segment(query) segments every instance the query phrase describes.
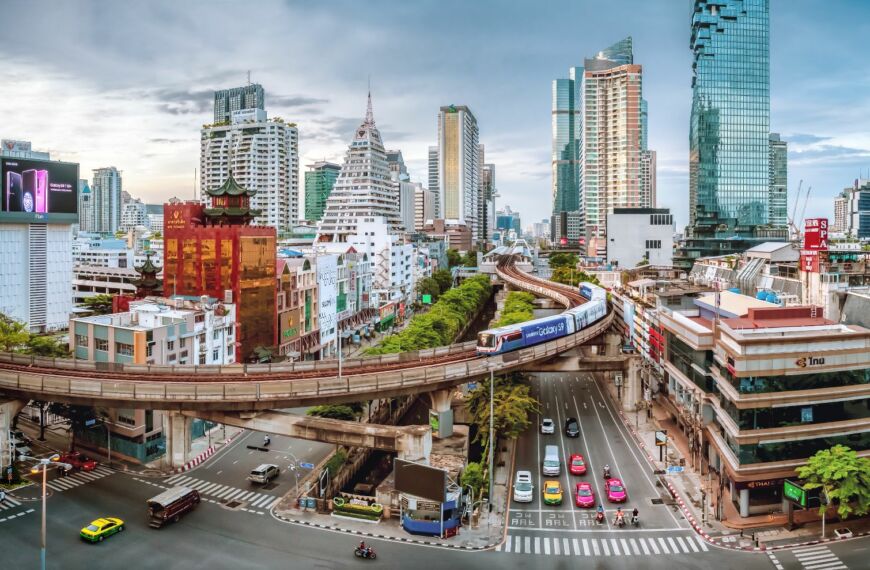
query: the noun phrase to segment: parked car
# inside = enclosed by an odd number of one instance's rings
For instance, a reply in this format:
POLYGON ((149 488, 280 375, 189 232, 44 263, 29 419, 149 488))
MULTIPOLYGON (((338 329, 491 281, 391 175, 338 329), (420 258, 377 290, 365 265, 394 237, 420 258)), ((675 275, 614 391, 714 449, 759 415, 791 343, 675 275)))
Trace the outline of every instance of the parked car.
POLYGON ((61 454, 58 461, 62 463, 66 463, 72 465, 72 470, 79 470, 87 472, 92 471, 97 467, 98 463, 97 461, 82 454, 82 452, 74 451, 62 454, 61 454))
POLYGON ((579 454, 571 454, 568 464, 569 468, 569 472, 573 475, 582 475, 587 472, 587 468, 583 456, 579 454))
POLYGON ((595 498, 594 491, 591 484, 587 482, 581 482, 576 484, 575 493, 575 506, 582 508, 591 508, 595 506, 595 498))
POLYGON ((110 517, 95 519, 88 525, 80 530, 80 536, 81 538, 90 542, 101 542, 106 538, 115 534, 123 531, 125 527, 124 521, 118 518, 110 517))
POLYGON ((560 482, 557 480, 547 480, 544 484, 543 495, 544 503, 548 505, 559 505, 562 503, 563 493, 560 482))
POLYGON ((27 437, 20 429, 10 430, 10 435, 12 440, 17 440, 21 441, 26 445, 30 445, 32 442, 31 438, 27 437))
POLYGON ((533 493, 534 487, 532 481, 532 475, 530 471, 522 470, 516 473, 513 496, 515 502, 527 503, 533 501, 533 493))
POLYGON ((280 471, 277 465, 271 464, 261 464, 250 472, 250 474, 247 479, 253 483, 266 484, 279 475, 280 471))
POLYGON ((568 437, 575 438, 580 435, 580 430, 579 423, 577 419, 572 417, 566 418, 565 427, 565 432, 568 437))
POLYGON ((542 434, 553 434, 555 429, 553 420, 549 418, 544 418, 541 423, 540 429, 542 434))
POLYGON ((192 510, 201 502, 200 493, 196 490, 181 486, 176 486, 165 491, 147 501, 150 527, 159 528, 171 521, 177 522, 183 515, 192 510))
POLYGON ((612 502, 625 502, 627 498, 627 492, 623 483, 620 479, 612 478, 606 482, 605 486, 608 500, 612 502))

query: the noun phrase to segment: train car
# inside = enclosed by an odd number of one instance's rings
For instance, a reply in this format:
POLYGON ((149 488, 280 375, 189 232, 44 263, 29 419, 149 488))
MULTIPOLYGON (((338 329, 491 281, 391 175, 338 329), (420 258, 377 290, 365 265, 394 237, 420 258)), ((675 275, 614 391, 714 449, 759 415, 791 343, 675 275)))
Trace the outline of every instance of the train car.
POLYGON ((602 300, 606 300, 606 290, 599 286, 589 282, 583 282, 579 284, 579 293, 585 298, 591 301, 602 300))
POLYGON ((606 300, 597 299, 599 300, 591 300, 567 311, 563 314, 571 315, 575 322, 575 330, 579 332, 602 318, 606 317, 607 307, 606 300))
POLYGON ((499 354, 553 340, 576 332, 575 317, 564 314, 536 319, 522 323, 483 331, 478 334, 477 353, 486 355, 499 354))

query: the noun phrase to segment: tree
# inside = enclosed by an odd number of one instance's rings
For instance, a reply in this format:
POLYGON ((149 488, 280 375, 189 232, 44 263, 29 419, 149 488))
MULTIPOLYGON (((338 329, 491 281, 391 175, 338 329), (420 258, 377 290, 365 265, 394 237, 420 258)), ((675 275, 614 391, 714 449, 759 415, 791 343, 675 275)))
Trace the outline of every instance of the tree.
POLYGON ((30 335, 23 324, 1 313, 0 314, 0 350, 11 352, 17 350, 28 342, 30 335))
POLYGON ((451 288, 453 282, 453 278, 452 273, 449 269, 439 269, 433 273, 432 278, 438 283, 439 289, 439 293, 445 292, 451 288))
MULTIPOLYGON (((531 416, 539 411, 540 407, 538 401, 531 395, 529 386, 517 382, 512 378, 496 377, 493 398, 493 424, 496 433, 508 438, 515 439, 531 425, 531 416)), ((479 428, 475 441, 485 440, 489 432, 489 378, 479 384, 477 388, 471 391, 466 405, 473 422, 479 428)))
POLYGON ((327 404, 313 407, 307 411, 307 415, 340 420, 355 421, 359 415, 348 405, 341 405, 327 404))
POLYGON ((85 299, 82 304, 96 315, 108 314, 112 312, 112 296, 107 294, 99 294, 85 299))
MULTIPOLYGON (((836 504, 838 517, 844 519, 852 514, 863 516, 870 512, 870 458, 857 456, 857 452, 843 445, 837 445, 829 449, 819 451, 809 459, 806 465, 797 468, 797 474, 804 481, 803 487, 808 490, 820 488, 831 504, 836 504)), ((822 504, 818 512, 823 517, 828 507, 828 504, 822 504)))
POLYGON ((530 320, 534 317, 533 310, 533 304, 535 297, 529 293, 516 291, 508 293, 501 314, 500 318, 496 326, 506 326, 523 322, 530 320))
POLYGON ((463 488, 470 485, 474 491, 474 496, 479 498, 487 481, 484 475, 484 467, 479 463, 469 463, 463 471, 460 478, 460 482, 463 488))
POLYGON ((554 253, 549 256, 549 266, 554 269, 558 267, 566 267, 575 268, 579 260, 578 256, 572 253, 562 252, 560 253, 554 253))
POLYGON ((426 277, 419 281, 417 287, 417 291, 419 295, 431 295, 433 300, 436 301, 441 291, 438 281, 431 277, 426 277))
POLYGON ((460 253, 456 250, 452 249, 448 249, 447 252, 448 267, 451 268, 460 265, 462 261, 462 257, 460 253))
POLYGON ((67 345, 58 341, 55 337, 47 336, 42 336, 32 335, 27 342, 27 352, 35 356, 52 357, 60 357, 58 358, 68 357, 70 353, 67 345))
POLYGON ((468 251, 462 258, 461 262, 463 267, 477 267, 477 254, 473 251, 468 251))
POLYGON ((49 406, 49 402, 41 400, 32 400, 31 405, 36 407, 39 411, 40 421, 40 434, 38 438, 39 441, 45 441, 46 416, 46 412, 49 406))
POLYGON ((77 432, 81 433, 85 429, 87 420, 94 420, 97 416, 95 408, 87 406, 81 406, 59 403, 52 403, 49 407, 50 411, 55 414, 66 418, 70 420, 70 451, 75 451, 75 437, 77 432))

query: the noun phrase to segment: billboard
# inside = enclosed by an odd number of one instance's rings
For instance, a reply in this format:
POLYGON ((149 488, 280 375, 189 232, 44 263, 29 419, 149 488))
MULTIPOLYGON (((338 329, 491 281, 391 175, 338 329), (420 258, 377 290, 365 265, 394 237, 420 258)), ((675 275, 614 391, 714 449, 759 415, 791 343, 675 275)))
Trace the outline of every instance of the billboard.
POLYGON ((326 345, 336 339, 337 327, 337 296, 338 292, 337 283, 338 279, 337 270, 337 255, 319 255, 317 259, 317 275, 319 308, 320 340, 321 344, 326 345))
POLYGON ((446 501, 447 479, 447 474, 445 470, 396 458, 394 462, 395 480, 395 488, 398 492, 442 503, 446 501))
POLYGON ((79 173, 79 164, 31 159, 3 158, 0 161, 0 222, 13 223, 41 222, 56 223, 78 223, 77 200, 79 173))
POLYGON ((813 218, 805 220, 804 240, 804 244, 802 249, 807 250, 824 251, 828 250, 828 218, 813 218))
POLYGON ((566 325, 566 319, 562 316, 558 316, 554 318, 520 326, 523 335, 528 341, 539 342, 543 342, 561 337, 568 333, 566 325))

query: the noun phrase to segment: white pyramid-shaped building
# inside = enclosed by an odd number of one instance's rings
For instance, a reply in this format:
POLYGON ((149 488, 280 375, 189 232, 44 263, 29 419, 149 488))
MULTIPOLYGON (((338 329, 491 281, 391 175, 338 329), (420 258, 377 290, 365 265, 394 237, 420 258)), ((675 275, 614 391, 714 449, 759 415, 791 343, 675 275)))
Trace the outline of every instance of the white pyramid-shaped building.
POLYGON ((399 197, 396 186, 392 184, 384 147, 373 117, 370 92, 365 120, 357 129, 345 157, 341 170, 326 204, 324 215, 318 229, 317 241, 346 242, 349 236, 356 235, 358 219, 382 217, 392 235, 404 232, 400 217, 399 197))

